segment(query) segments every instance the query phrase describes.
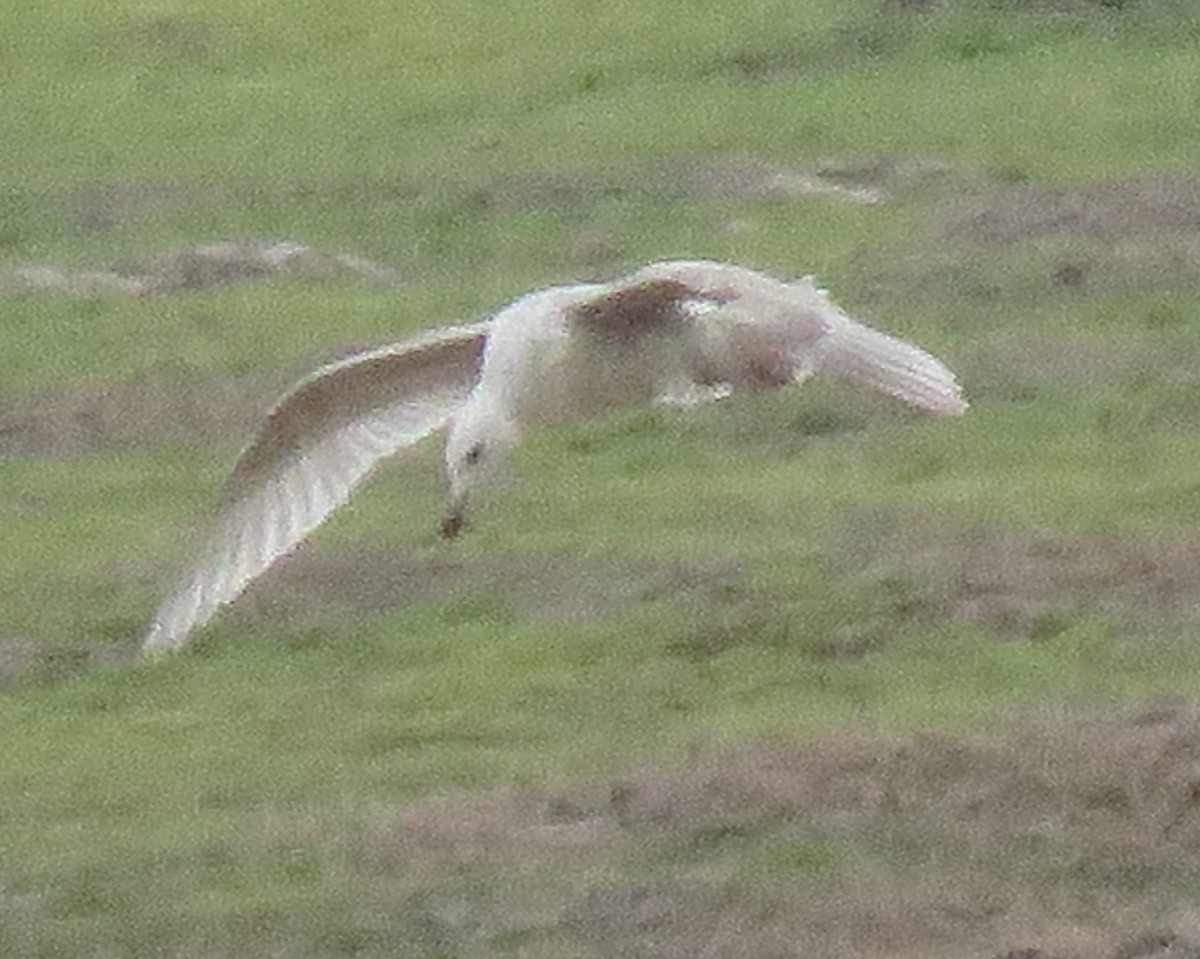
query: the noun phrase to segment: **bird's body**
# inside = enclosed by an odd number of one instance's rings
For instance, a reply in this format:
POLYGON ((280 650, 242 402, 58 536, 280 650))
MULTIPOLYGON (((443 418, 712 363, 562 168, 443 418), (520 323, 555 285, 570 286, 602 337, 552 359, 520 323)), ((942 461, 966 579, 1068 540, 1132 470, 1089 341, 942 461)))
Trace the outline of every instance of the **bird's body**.
POLYGON ((522 296, 485 323, 439 329, 416 339, 351 357, 313 372, 277 403, 256 439, 235 465, 213 530, 200 557, 158 612, 142 643, 146 651, 180 648, 198 627, 344 502, 377 462, 447 427, 446 468, 451 497, 441 533, 452 538, 465 527, 468 492, 486 481, 528 429, 642 402, 692 406, 740 391, 781 387, 820 372, 862 383, 934 414, 960 414, 967 406, 951 372, 927 352, 848 318, 808 279, 786 283, 738 266, 708 261, 673 261, 652 264, 616 281, 550 288, 522 296))
MULTIPOLYGON (((625 327, 614 331, 602 322, 578 322, 584 315, 595 321, 604 305, 604 297, 613 294, 610 284, 586 284, 534 292, 514 302, 495 317, 486 348, 478 387, 468 402, 499 406, 526 428, 593 416, 611 408, 653 401, 667 377, 684 375, 682 353, 692 332, 681 322, 668 325, 657 321, 656 313, 671 313, 675 308, 672 302, 645 302, 638 309, 627 301, 617 312, 625 327)), ((652 301, 664 295, 653 286, 639 299, 652 301)))

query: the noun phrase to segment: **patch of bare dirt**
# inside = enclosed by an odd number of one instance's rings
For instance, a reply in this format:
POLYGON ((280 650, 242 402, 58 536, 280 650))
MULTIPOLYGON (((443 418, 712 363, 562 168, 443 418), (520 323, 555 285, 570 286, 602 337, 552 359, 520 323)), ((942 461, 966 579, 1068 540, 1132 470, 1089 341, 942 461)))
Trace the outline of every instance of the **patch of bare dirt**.
POLYGON ((211 244, 123 261, 112 268, 117 274, 143 283, 149 292, 168 293, 200 290, 240 282, 276 278, 297 279, 312 282, 329 282, 351 279, 386 286, 399 284, 399 276, 395 271, 360 256, 342 253, 324 253, 305 244, 292 241, 231 241, 211 244))
MULTIPOLYGON (((115 382, 89 381, 8 398, 0 411, 0 455, 23 455, 62 458, 85 456, 116 448, 127 448, 165 441, 203 445, 208 444, 249 443, 272 404, 295 380, 322 363, 348 357, 377 344, 354 344, 328 352, 295 369, 263 374, 202 373, 193 369, 159 366, 115 382)), ((220 336, 221 332, 210 317, 193 317, 195 331, 205 336, 220 336)))
POLYGON ((37 653, 37 646, 31 642, 10 636, 0 637, 0 688, 10 685, 24 672, 37 653))
POLYGON ((82 297, 115 294, 138 296, 201 291, 240 283, 282 279, 309 282, 362 282, 386 287, 401 283, 396 271, 354 254, 321 252, 305 244, 289 241, 228 241, 127 259, 105 270, 75 270, 44 265, 13 267, 0 270, 0 297, 43 295, 82 297))
POLYGON ((1164 703, 1131 714, 1047 712, 1016 719, 987 738, 924 736, 894 741, 867 739, 815 745, 758 745, 670 770, 641 770, 601 784, 432 802, 379 825, 361 841, 359 866, 370 871, 508 877, 507 890, 538 874, 555 876, 553 885, 530 893, 537 905, 483 895, 456 902, 455 919, 443 928, 448 937, 478 942, 526 927, 532 914, 590 955, 633 957, 741 957, 909 955, 1131 959, 1136 956, 1192 955, 1200 946, 1200 919, 1191 896, 1200 872, 1200 712, 1180 703, 1164 703))
POLYGON ((157 178, 134 178, 99 182, 82 189, 67 199, 69 217, 83 231, 107 231, 127 227, 131 222, 150 216, 212 204, 229 199, 226 190, 213 184, 188 181, 169 177, 157 178))
POLYGON ((226 443, 232 438, 249 439, 261 419, 270 390, 263 378, 227 378, 190 375, 174 376, 162 371, 111 384, 95 383, 45 391, 8 401, 0 413, 0 455, 28 455, 55 458, 86 456, 107 450, 167 440, 200 444, 217 442, 226 443))
POLYGON ((1180 351, 1155 351, 1143 344, 1129 344, 1120 349, 1111 344, 1084 338, 1065 339, 1060 336, 1026 336, 1017 341, 981 346, 962 365, 962 376, 971 383, 972 397, 977 398, 988 396, 1014 399, 1031 398, 1044 386, 1103 384, 1109 386, 1153 373, 1157 379, 1166 380, 1178 374, 1190 375, 1191 357, 1180 356, 1180 351))
MULTIPOLYGON (((1006 7, 1013 11, 1027 12, 1050 16, 1058 16, 1071 13, 1083 13, 1116 15, 1126 5, 1126 0, 1008 0, 1007 4, 1005 0, 993 1, 989 7, 1002 9, 1006 7)), ((922 12, 949 5, 948 0, 888 0, 887 5, 906 11, 922 12)))
POLYGON ((0 297, 61 296, 85 298, 115 294, 131 296, 143 295, 148 291, 140 281, 121 276, 111 271, 97 270, 76 270, 45 265, 35 265, 6 268, 0 271, 0 297))
MULTIPOLYGON (((858 205, 874 206, 884 202, 885 194, 876 186, 866 184, 862 178, 855 181, 848 177, 834 177, 758 161, 741 160, 680 165, 664 170, 662 174, 664 185, 689 195, 725 199, 762 200, 797 200, 812 197, 828 198, 858 205)), ((877 168, 875 184, 886 178, 877 168)))
POLYGON ((941 226, 946 237, 954 241, 987 246, 1010 244, 1049 234, 1070 233, 1083 235, 1109 244, 1135 237, 1200 236, 1200 178, 1175 176, 1079 184, 1066 186, 1026 185, 1007 188, 961 202, 946 215, 941 226))
POLYGON ((490 183, 467 190, 464 200, 469 207, 480 212, 497 211, 506 212, 550 210, 565 214, 579 213, 605 196, 626 192, 637 186, 596 174, 576 173, 531 173, 518 176, 505 177, 490 183))
POLYGON ((98 643, 49 646, 12 636, 0 636, 0 690, 19 684, 50 684, 102 668, 132 666, 136 660, 136 651, 127 644, 98 643))
MULTIPOLYGON (((1052 185, 1042 184, 1003 185, 965 174, 930 181, 927 197, 937 204, 932 224, 943 242, 915 248, 911 243, 889 243, 863 249, 856 257, 857 276, 853 284, 859 302, 888 304, 929 301, 942 311, 955 301, 992 305, 1003 313, 1024 300, 1131 291, 1160 294, 1173 290, 1193 290, 1200 282, 1200 177, 1169 176, 1052 185)), ((1146 318, 1146 326, 1180 324, 1186 321, 1165 314, 1146 318)))
POLYGON ((846 167, 830 166, 828 170, 809 171, 773 162, 742 158, 727 160, 663 164, 659 169, 645 175, 616 177, 577 173, 530 174, 506 178, 467 190, 462 201, 477 211, 516 211, 551 210, 565 214, 578 214, 606 197, 635 195, 678 196, 725 199, 793 201, 814 197, 832 199, 862 205, 875 205, 886 199, 881 187, 908 177, 921 163, 881 159, 871 162, 870 183, 863 165, 857 165, 849 176, 846 167))
POLYGON ((414 604, 445 601, 468 593, 482 603, 493 602, 516 617, 566 625, 584 623, 638 601, 683 595, 704 585, 740 579, 741 574, 733 564, 720 562, 631 567, 611 561, 520 556, 498 556, 475 559, 409 557, 392 548, 363 548, 333 554, 304 546, 269 572, 247 594, 238 615, 252 617, 269 616, 277 623, 282 616, 302 621, 329 609, 365 613, 399 609, 414 604))
POLYGON ((917 529, 896 518, 873 514, 854 519, 830 562, 837 576, 865 576, 889 587, 914 615, 937 621, 956 619, 975 623, 1003 638, 1037 639, 1050 637, 1082 619, 1109 616, 1124 621, 1150 622, 1193 621, 1200 616, 1200 544, 1183 538, 1142 538, 1073 534, 1051 531, 1007 531, 917 529))

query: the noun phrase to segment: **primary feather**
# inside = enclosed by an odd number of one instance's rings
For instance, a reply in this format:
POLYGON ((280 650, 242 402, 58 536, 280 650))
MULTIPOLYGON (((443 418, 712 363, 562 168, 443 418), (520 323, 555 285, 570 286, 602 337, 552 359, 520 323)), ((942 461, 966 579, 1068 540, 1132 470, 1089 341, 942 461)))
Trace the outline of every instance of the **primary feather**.
POLYGON ((247 585, 340 507, 378 462, 441 428, 474 385, 486 335, 485 324, 441 330, 420 340, 361 354, 317 370, 285 395, 268 415, 255 441, 243 452, 227 481, 216 521, 199 558, 157 612, 143 640, 144 650, 176 649, 222 605, 237 597, 247 585))

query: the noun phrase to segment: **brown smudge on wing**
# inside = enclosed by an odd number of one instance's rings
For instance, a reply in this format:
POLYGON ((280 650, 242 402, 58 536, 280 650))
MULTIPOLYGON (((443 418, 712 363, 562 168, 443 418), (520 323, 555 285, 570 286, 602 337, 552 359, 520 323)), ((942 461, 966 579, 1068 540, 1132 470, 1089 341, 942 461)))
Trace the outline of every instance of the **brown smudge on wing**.
POLYGON ((673 279, 655 279, 616 290, 575 307, 574 316, 590 334, 601 340, 617 343, 632 343, 649 333, 667 328, 682 321, 681 301, 701 295, 687 284, 673 279))

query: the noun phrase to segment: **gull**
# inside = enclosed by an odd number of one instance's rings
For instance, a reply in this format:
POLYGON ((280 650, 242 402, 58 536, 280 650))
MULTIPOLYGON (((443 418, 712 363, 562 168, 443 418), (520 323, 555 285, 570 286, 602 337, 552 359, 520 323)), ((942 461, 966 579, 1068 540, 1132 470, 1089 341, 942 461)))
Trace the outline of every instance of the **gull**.
POLYGON ((484 322, 439 328, 411 340, 364 352, 322 367, 300 381, 278 401, 229 475, 211 530, 197 558, 156 613, 141 642, 145 654, 182 648, 201 626, 340 507, 380 461, 411 447, 434 432, 446 431, 445 466, 450 498, 439 531, 451 539, 467 528, 470 493, 490 480, 527 430, 643 402, 691 408, 738 392, 780 388, 820 373, 869 387, 935 415, 962 415, 968 406, 952 373, 930 353, 846 316, 809 277, 785 282, 744 267, 714 261, 682 260, 652 263, 614 281, 554 287, 523 295, 484 322))

